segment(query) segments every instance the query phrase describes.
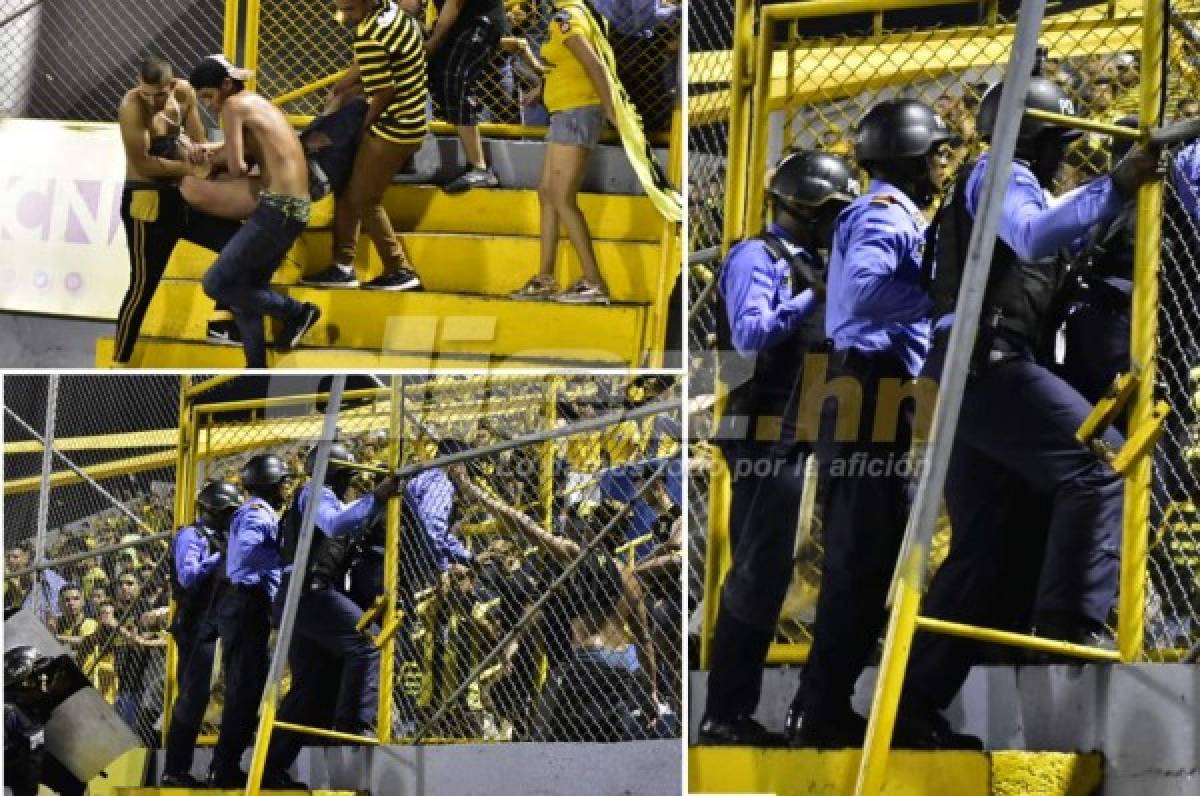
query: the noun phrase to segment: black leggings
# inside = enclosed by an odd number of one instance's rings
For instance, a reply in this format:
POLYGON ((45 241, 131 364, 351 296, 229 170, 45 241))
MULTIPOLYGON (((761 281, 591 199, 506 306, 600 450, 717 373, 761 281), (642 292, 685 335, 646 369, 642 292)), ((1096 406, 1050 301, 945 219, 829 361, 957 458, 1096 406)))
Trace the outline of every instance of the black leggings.
POLYGON ((431 58, 429 64, 430 89, 437 111, 447 121, 457 126, 470 126, 478 123, 482 105, 477 95, 476 90, 485 66, 490 64, 493 53, 497 50, 502 32, 488 17, 479 17, 450 32, 448 39, 431 58))
POLYGON ((218 252, 240 227, 237 222, 220 219, 189 209, 175 184, 144 182, 127 182, 123 189, 120 213, 125 228, 131 267, 130 284, 119 309, 113 359, 119 363, 127 363, 132 355, 146 312, 153 298, 173 250, 181 238, 218 252), (135 194, 139 197, 137 218, 132 214, 135 194))

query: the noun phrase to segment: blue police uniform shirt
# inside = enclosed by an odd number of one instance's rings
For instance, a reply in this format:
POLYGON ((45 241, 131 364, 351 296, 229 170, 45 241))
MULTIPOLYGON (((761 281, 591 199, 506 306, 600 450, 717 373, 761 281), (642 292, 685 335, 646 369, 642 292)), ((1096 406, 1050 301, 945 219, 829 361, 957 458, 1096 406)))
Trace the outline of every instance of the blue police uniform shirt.
MULTIPOLYGON (((1025 163, 1013 160, 997 233, 999 238, 1007 244, 1022 262, 1032 262, 1048 257, 1061 250, 1079 246, 1092 227, 1115 217, 1121 212, 1124 201, 1108 176, 1098 178, 1052 203, 1031 170, 1025 163)), ((982 197, 985 168, 988 157, 985 153, 978 161, 968 178, 965 188, 966 210, 974 218, 982 197)), ((953 321, 953 312, 937 320, 937 329, 949 328, 953 321)))
POLYGON ((279 588, 283 567, 279 536, 279 515, 271 506, 259 497, 253 497, 236 510, 232 518, 228 551, 227 572, 230 582, 236 585, 265 585, 268 597, 273 600, 279 588))
MULTIPOLYGON (((365 531, 374 516, 385 504, 376 501, 374 494, 370 493, 349 504, 343 503, 328 486, 322 486, 319 503, 316 511, 315 526, 329 538, 365 531)), ((297 507, 302 513, 306 510, 311 484, 306 484, 302 489, 297 500, 297 507)))
POLYGON ((890 352, 901 360, 910 376, 918 374, 930 347, 930 324, 927 318, 932 301, 919 282, 927 222, 917 206, 903 192, 883 180, 872 180, 866 194, 856 199, 839 215, 829 267, 826 301, 826 333, 837 350, 855 349, 867 353, 890 352))
POLYGON ((1182 148, 1173 161, 1169 177, 1182 206, 1191 218, 1200 221, 1200 138, 1182 148))
POLYGON ((193 589, 214 570, 221 560, 221 554, 217 552, 210 552, 208 540, 200 531, 198 525, 189 525, 180 530, 174 541, 174 553, 175 569, 180 583, 184 589, 193 589))
MULTIPOLYGON (((768 349, 790 336, 814 310, 818 303, 814 293, 810 288, 793 295, 791 267, 786 260, 776 260, 762 240, 752 239, 738 243, 729 253, 719 279, 719 287, 726 306, 733 346, 743 356, 768 349)), ((771 223, 767 230, 784 243, 790 255, 800 255, 816 268, 821 266, 820 259, 797 245, 783 228, 771 223)))
POLYGON ((455 492, 453 484, 443 470, 436 468, 422 471, 406 485, 406 496, 420 520, 438 568, 443 571, 447 569, 451 561, 468 562, 472 559, 472 554, 450 531, 449 524, 455 492))

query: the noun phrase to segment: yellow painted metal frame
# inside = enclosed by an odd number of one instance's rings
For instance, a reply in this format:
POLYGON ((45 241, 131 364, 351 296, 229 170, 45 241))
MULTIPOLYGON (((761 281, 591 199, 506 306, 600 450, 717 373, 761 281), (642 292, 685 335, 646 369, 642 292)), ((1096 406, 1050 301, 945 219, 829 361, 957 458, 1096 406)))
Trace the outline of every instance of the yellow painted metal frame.
MULTIPOLYGON (((1092 660, 1129 663, 1141 657, 1144 633, 1151 466, 1147 445, 1138 445, 1121 471, 1126 478, 1118 610, 1117 652, 944 621, 919 615, 921 581, 928 550, 916 543, 901 564, 894 588, 889 624, 855 790, 856 796, 875 796, 883 791, 890 744, 913 636, 918 628, 994 643, 1001 643, 1092 660)), ((1161 242, 1162 178, 1142 185, 1138 195, 1131 350, 1132 367, 1139 376, 1129 422, 1133 438, 1152 439, 1160 423, 1153 389, 1156 351, 1157 271, 1161 242)), ((1151 129, 1158 124, 1162 97, 1163 37, 1165 21, 1162 5, 1150 0, 1146 3, 1142 25, 1142 76, 1139 138, 1148 141, 1151 129)), ((1062 123, 1079 127, 1074 117, 1064 117, 1062 123)))
MULTIPOLYGON (((1143 643, 1151 458, 1145 455, 1160 426, 1163 407, 1154 401, 1154 382, 1158 252, 1161 238, 1162 182, 1144 184, 1138 194, 1138 227, 1136 241, 1131 356, 1138 376, 1130 421, 1133 435, 1150 441, 1131 450, 1120 471, 1126 478, 1118 619, 1118 651, 1104 650, 919 616, 921 577, 929 551, 917 544, 899 565, 881 669, 856 790, 859 795, 882 792, 890 743, 910 648, 917 629, 1006 644, 1096 661, 1129 662, 1139 659, 1143 643)), ((963 0, 815 0, 764 7, 760 19, 760 35, 752 42, 758 79, 753 85, 752 120, 745 105, 742 65, 746 55, 741 3, 735 12, 734 72, 730 119, 730 145, 725 244, 737 237, 755 234, 761 229, 769 124, 774 24, 819 16, 960 4, 963 0), (749 164, 741 163, 742 152, 749 154, 749 164)), ((1142 19, 1141 129, 1137 130, 1051 114, 1033 114, 1082 129, 1146 141, 1157 120, 1162 95, 1163 19, 1161 6, 1148 3, 1142 19)), ((701 641, 701 665, 707 668, 711 659, 711 634, 718 610, 720 581, 728 562, 728 472, 714 449, 705 591, 705 629, 701 641)), ((778 661, 783 651, 773 646, 769 660, 778 661)))

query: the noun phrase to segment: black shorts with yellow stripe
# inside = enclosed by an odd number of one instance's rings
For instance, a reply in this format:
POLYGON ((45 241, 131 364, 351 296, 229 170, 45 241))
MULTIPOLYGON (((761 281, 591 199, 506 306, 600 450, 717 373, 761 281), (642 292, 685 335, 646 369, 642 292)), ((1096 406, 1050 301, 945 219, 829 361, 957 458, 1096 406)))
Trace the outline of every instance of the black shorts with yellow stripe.
POLYGON ((173 250, 181 238, 213 251, 219 251, 240 227, 240 223, 213 217, 190 208, 184 201, 176 184, 156 181, 127 181, 123 188, 120 212, 126 233, 131 269, 130 284, 121 304, 118 316, 114 356, 115 362, 126 363, 130 359, 146 312, 161 280, 173 250))

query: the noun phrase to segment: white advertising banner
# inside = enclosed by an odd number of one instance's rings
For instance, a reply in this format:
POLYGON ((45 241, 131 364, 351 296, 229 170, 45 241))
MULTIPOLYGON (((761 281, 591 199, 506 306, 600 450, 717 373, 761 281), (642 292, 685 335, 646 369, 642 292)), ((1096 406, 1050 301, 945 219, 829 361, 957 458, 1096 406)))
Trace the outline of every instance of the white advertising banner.
POLYGON ((129 280, 129 262, 119 210, 124 173, 124 154, 117 124, 10 119, 0 120, 0 220, 0 310, 72 316, 114 320, 129 280))

